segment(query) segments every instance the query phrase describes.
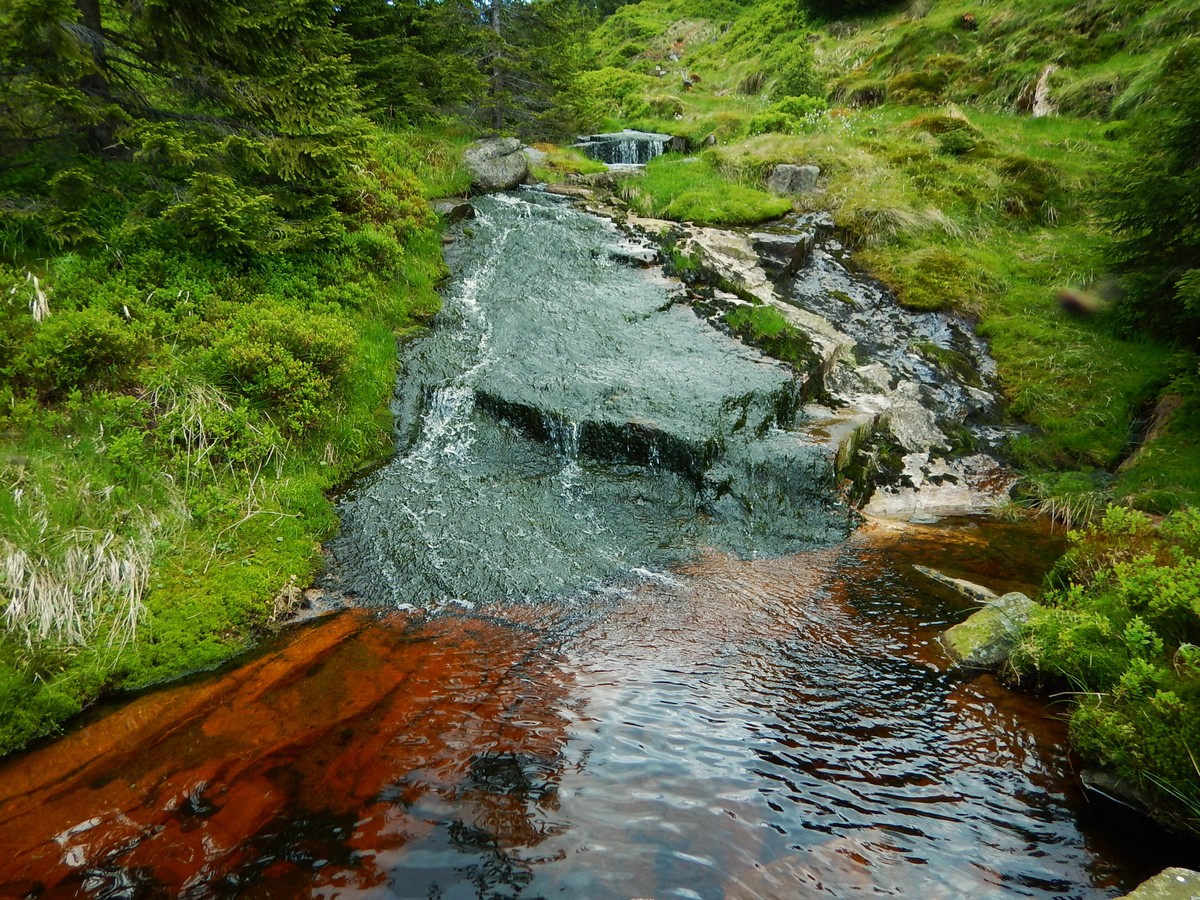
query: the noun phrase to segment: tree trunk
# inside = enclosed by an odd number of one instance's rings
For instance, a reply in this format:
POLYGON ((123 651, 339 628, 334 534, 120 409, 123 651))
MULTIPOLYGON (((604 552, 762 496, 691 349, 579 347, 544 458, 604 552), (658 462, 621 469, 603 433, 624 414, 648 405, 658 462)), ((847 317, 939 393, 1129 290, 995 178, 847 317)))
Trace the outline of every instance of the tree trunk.
POLYGON ((502 130, 504 118, 503 103, 503 77, 501 65, 501 0, 491 0, 491 27, 494 33, 494 53, 492 61, 492 69, 490 90, 493 98, 492 121, 493 128, 498 131, 502 130))
MULTIPOLYGON (((86 30, 89 47, 96 69, 80 79, 80 88, 86 95, 106 104, 111 98, 111 88, 108 76, 107 60, 103 36, 100 0, 75 0, 80 19, 80 23, 86 30)), ((108 115, 92 125, 88 129, 89 142, 93 151, 108 153, 114 149, 116 122, 108 115)))

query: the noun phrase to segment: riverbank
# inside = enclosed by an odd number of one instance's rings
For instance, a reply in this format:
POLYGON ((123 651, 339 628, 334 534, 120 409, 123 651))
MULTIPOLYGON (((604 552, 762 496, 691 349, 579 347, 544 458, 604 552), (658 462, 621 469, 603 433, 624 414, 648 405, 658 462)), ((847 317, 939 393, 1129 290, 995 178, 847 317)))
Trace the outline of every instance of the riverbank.
POLYGON ((451 134, 379 131, 361 175, 356 207, 343 214, 337 239, 302 251, 232 255, 142 238, 136 249, 118 223, 104 250, 58 254, 39 264, 37 274, 3 266, 14 309, 0 338, 10 348, 0 408, 0 473, 11 488, 0 505, 6 628, 0 638, 0 754, 45 734, 109 690, 138 688, 216 665, 246 649, 290 615, 323 563, 320 544, 338 528, 330 491, 394 449, 388 403, 397 377, 396 342, 428 321, 441 304, 435 288, 445 273, 438 222, 423 198, 462 186, 457 170, 461 140, 451 134))

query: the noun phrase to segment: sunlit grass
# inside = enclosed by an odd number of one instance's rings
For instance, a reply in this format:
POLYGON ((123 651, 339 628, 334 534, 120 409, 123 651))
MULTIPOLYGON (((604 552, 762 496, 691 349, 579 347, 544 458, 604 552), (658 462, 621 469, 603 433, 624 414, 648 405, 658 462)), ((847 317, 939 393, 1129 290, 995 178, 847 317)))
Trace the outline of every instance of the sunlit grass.
POLYGON ((776 218, 791 210, 793 204, 789 200, 720 176, 708 159, 668 155, 651 161, 643 174, 628 180, 622 188, 623 195, 632 206, 644 215, 708 225, 733 225, 757 223, 776 218))

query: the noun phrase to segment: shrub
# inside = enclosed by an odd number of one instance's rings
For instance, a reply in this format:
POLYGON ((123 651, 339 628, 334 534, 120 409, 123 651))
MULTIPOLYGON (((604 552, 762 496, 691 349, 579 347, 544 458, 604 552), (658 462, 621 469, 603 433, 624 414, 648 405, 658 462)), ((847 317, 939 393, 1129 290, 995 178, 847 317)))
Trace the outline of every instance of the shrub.
POLYGON ((73 390, 86 388, 96 383, 117 387, 130 384, 138 367, 146 360, 151 344, 149 336, 144 328, 102 308, 90 307, 82 309, 61 311, 51 315, 36 328, 28 342, 18 350, 12 368, 13 381, 31 386, 45 399, 60 399, 73 390))
POLYGON ((270 196, 256 193, 227 176, 196 172, 189 180, 183 200, 171 207, 167 214, 168 220, 179 225, 183 235, 205 249, 238 251, 268 249, 272 238, 282 225, 270 196))
POLYGON ((672 118, 683 115, 684 109, 682 101, 677 97, 670 95, 662 94, 651 97, 648 102, 650 111, 656 116, 663 118, 672 118))
POLYGON ((1196 260, 1200 258, 1200 176, 1195 165, 1195 149, 1200 138, 1200 40, 1190 40, 1172 51, 1165 61, 1160 86, 1145 107, 1145 127, 1141 132, 1137 157, 1131 166, 1121 168, 1120 178, 1111 183, 1101 198, 1103 213, 1121 238, 1117 246, 1117 260, 1125 277, 1126 299, 1119 308, 1129 325, 1188 346, 1200 345, 1200 275, 1196 260))
POLYGON ((1157 526, 1143 513, 1112 506, 1095 528, 1070 534, 1072 548, 1060 565, 1056 576, 1067 583, 1044 596, 1045 607, 1031 619, 1012 662, 1018 669, 1069 682, 1081 698, 1071 716, 1071 734, 1079 753, 1114 769, 1168 800, 1196 807, 1200 799, 1200 779, 1192 749, 1200 744, 1200 606, 1200 512, 1191 509, 1175 513, 1157 526))
POLYGON ((786 97, 773 103, 768 111, 758 114, 751 118, 748 124, 749 134, 777 133, 796 134, 811 129, 823 119, 828 106, 824 100, 807 95, 786 97))
POLYGON ((817 75, 811 46, 806 42, 792 44, 789 48, 787 57, 779 70, 779 75, 773 90, 773 95, 778 98, 808 95, 813 96, 825 96, 825 85, 817 75))
POLYGON ((270 302, 243 307, 224 324, 223 332, 207 354, 208 367, 214 382, 233 394, 243 396, 260 405, 269 413, 277 413, 288 430, 297 434, 328 421, 332 411, 333 387, 350 371, 354 334, 342 320, 333 316, 310 313, 282 303, 270 302))

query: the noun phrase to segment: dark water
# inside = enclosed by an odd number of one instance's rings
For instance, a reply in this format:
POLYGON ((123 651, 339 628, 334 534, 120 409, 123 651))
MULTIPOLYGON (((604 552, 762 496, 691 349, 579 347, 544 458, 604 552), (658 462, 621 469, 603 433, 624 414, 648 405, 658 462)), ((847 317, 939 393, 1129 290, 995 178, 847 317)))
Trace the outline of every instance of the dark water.
POLYGON ((1112 819, 1080 797, 1064 747, 1065 729, 1039 700, 946 670, 932 638, 965 612, 960 603, 931 594, 910 569, 914 560, 975 574, 1003 588, 1024 586, 1007 579, 1045 564, 1040 536, 1013 526, 949 525, 905 534, 858 535, 847 545, 768 560, 745 560, 713 552, 591 604, 479 604, 472 613, 344 613, 299 629, 229 672, 161 690, 97 714, 94 721, 48 747, 0 765, 0 896, 777 898, 870 896, 1109 897, 1185 853, 1139 825, 1112 819))
POLYGON ((935 635, 970 612, 965 601, 941 595, 911 569, 916 562, 1005 589, 1033 589, 1061 544, 1032 526, 954 522, 935 527, 847 531, 847 514, 831 497, 827 465, 795 439, 799 417, 788 372, 715 334, 670 301, 670 286, 611 260, 612 230, 553 202, 492 198, 462 247, 441 327, 404 353, 406 391, 395 402, 400 454, 348 496, 332 576, 370 604, 296 629, 229 670, 106 707, 59 741, 0 766, 0 897, 769 898, 877 896, 1086 898, 1114 895, 1164 866, 1194 861, 1141 823, 1088 803, 1078 790, 1062 724, 1040 699, 947 669, 935 635), (508 266, 516 253, 543 264, 508 266))

